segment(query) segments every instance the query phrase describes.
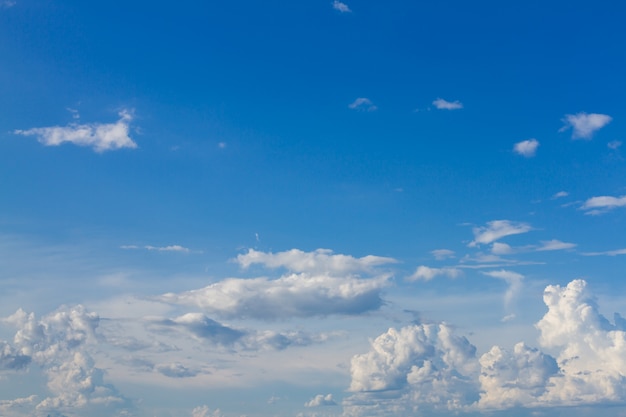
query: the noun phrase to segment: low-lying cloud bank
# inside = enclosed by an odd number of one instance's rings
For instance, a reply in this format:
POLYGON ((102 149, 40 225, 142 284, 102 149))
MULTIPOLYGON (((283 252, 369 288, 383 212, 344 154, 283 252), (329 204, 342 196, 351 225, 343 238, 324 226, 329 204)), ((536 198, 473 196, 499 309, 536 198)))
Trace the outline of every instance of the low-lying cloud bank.
POLYGON ((479 357, 474 346, 465 338, 454 334, 454 329, 446 324, 417 324, 397 329, 391 328, 371 342, 371 351, 352 357, 350 390, 354 393, 344 400, 344 414, 348 416, 407 415, 422 411, 429 413, 440 411, 472 412, 518 408, 536 408, 626 403, 626 321, 616 313, 613 324, 601 314, 584 281, 576 280, 563 287, 554 284, 545 288, 544 299, 548 311, 535 327, 540 331, 539 342, 541 349, 549 350, 554 356, 520 342, 510 349, 495 346, 479 357))

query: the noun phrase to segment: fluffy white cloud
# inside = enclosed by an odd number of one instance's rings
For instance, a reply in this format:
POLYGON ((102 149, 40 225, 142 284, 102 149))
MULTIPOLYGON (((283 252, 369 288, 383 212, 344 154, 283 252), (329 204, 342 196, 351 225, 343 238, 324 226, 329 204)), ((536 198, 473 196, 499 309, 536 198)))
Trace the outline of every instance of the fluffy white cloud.
POLYGON ((446 110, 451 110, 462 109, 463 105, 460 101, 456 100, 452 102, 446 100, 441 98, 437 98, 437 99, 432 102, 432 103, 437 109, 446 110))
POLYGON ((612 119, 610 116, 602 114, 593 113, 589 114, 584 112, 581 112, 573 115, 569 114, 562 119, 564 125, 559 131, 564 131, 572 128, 572 139, 591 139, 594 133, 609 123, 612 119))
POLYGON ((287 275, 273 280, 266 278, 243 279, 231 278, 215 283, 203 288, 177 294, 173 293, 165 294, 157 299, 168 303, 197 306, 210 313, 232 318, 240 317, 263 319, 274 319, 295 316, 303 317, 312 316, 322 316, 334 314, 358 314, 380 308, 383 303, 380 292, 387 284, 388 276, 381 276, 369 279, 363 279, 355 277, 335 277, 327 275, 312 275, 303 273, 287 275))
POLYGON ((526 233, 532 229, 530 225, 520 222, 515 222, 507 220, 497 220, 488 222, 486 226, 473 228, 474 240, 467 246, 474 247, 480 244, 488 244, 507 236, 526 233))
POLYGON ((39 142, 47 146, 57 146, 67 142, 80 146, 86 146, 91 147, 97 152, 101 152, 126 148, 136 148, 137 144, 129 137, 129 125, 133 118, 131 112, 124 110, 119 113, 120 119, 114 123, 70 124, 64 127, 58 126, 38 128, 34 128, 26 130, 14 130, 15 134, 26 136, 36 136, 39 142))
POLYGON ((320 395, 317 395, 309 401, 304 404, 305 407, 312 407, 329 406, 333 406, 338 404, 333 400, 333 398, 332 394, 323 395, 319 394, 320 395))
POLYGON ((586 214, 594 215, 601 214, 618 207, 626 207, 626 195, 621 197, 605 196, 599 196, 590 198, 583 203, 580 210, 586 210, 586 214))
POLYGON ((351 12, 351 10, 348 5, 340 1, 336 0, 334 0, 332 4, 334 9, 339 11, 343 13, 351 12))
POLYGON ((349 255, 335 254, 330 250, 326 249, 318 249, 312 252, 306 252, 296 249, 275 253, 268 253, 257 251, 251 249, 245 254, 241 254, 237 256, 236 260, 243 268, 247 268, 254 264, 260 264, 269 268, 285 268, 293 272, 323 273, 326 274, 342 274, 371 271, 374 267, 382 265, 396 263, 396 259, 370 255, 359 258, 355 258, 349 255))
POLYGON ((456 278, 461 275, 462 271, 460 269, 448 267, 440 268, 433 268, 422 265, 418 267, 414 273, 406 279, 409 281, 416 281, 421 280, 428 281, 438 276, 445 276, 451 278, 456 278))
POLYGON ((531 157, 535 156, 537 148, 539 147, 539 141, 533 138, 533 139, 526 140, 519 142, 515 144, 513 150, 520 155, 527 157, 531 157))
POLYGON ((377 110, 377 106, 375 106, 369 98, 362 97, 358 97, 360 98, 355 99, 352 103, 348 105, 349 108, 355 110, 369 111, 373 111, 377 110))

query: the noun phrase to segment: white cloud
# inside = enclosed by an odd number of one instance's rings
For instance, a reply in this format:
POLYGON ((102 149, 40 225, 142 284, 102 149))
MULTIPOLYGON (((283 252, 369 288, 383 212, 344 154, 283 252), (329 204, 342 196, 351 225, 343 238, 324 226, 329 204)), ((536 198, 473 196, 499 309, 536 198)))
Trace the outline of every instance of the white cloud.
POLYGON ((342 13, 347 13, 352 11, 347 4, 337 0, 334 0, 332 4, 332 5, 334 9, 339 11, 342 13))
POLYGON ((561 191, 556 193, 552 196, 552 199, 556 199, 566 197, 570 194, 569 193, 565 191, 561 191))
POLYGON ((195 408, 192 410, 191 417, 223 417, 223 415, 219 409, 212 411, 210 409, 207 405, 203 405, 195 408))
POLYGON ((452 110, 461 109, 463 108, 463 104, 459 101, 457 100, 452 102, 446 101, 447 100, 440 98, 435 99, 432 103, 437 109, 444 110, 452 110))
POLYGON ((128 250, 137 249, 143 249, 151 251, 166 252, 183 252, 187 253, 190 252, 190 249, 179 245, 157 246, 147 245, 143 246, 131 245, 123 245, 119 248, 128 250))
POLYGON ((616 150, 620 148, 622 144, 622 142, 618 140, 614 140, 607 143, 607 146, 609 149, 616 150))
POLYGON ((511 254, 515 252, 513 248, 509 245, 505 243, 498 242, 494 242, 492 245, 491 252, 495 255, 504 255, 511 254))
POLYGON ((24 130, 14 130, 15 134, 26 136, 36 136, 39 142, 47 146, 57 146, 67 142, 80 146, 88 146, 93 148, 97 152, 101 152, 126 148, 136 148, 137 144, 129 137, 129 123, 133 120, 132 112, 124 110, 119 113, 120 119, 114 123, 70 124, 64 127, 56 126, 51 127, 35 128, 24 130))
POLYGON ((451 250, 445 249, 435 249, 437 250, 432 250, 430 253, 433 255, 436 260, 443 260, 456 257, 455 256, 455 252, 451 250))
POLYGON ((365 111, 373 111, 377 110, 377 106, 374 105, 370 99, 364 97, 360 97, 356 99, 354 99, 356 100, 347 106, 351 109, 365 111))
POLYGON ((577 246, 576 244, 572 243, 563 242, 555 239, 547 241, 541 241, 541 245, 534 250, 539 251, 547 251, 562 250, 571 249, 577 246))
POLYGON ((304 404, 305 407, 311 407, 330 406, 334 406, 338 404, 333 400, 333 398, 332 394, 323 395, 319 394, 320 395, 317 395, 309 401, 304 404))
POLYGON ((600 252, 594 252, 582 253, 582 255, 587 256, 611 256, 626 255, 626 248, 622 249, 608 251, 600 252))
POLYGON ((475 227, 473 231, 475 238, 468 246, 473 248, 479 244, 488 244, 507 236, 512 235, 526 233, 532 229, 530 225, 520 222, 515 222, 507 220, 495 220, 487 223, 487 226, 481 227, 475 227))
POLYGON ((236 260, 243 268, 247 268, 254 264, 260 264, 269 268, 285 268, 293 272, 298 272, 340 274, 352 273, 364 271, 371 271, 374 267, 382 265, 395 263, 398 261, 392 258, 369 255, 359 258, 355 258, 349 255, 335 254, 330 250, 326 249, 318 249, 312 252, 306 252, 296 249, 275 253, 269 253, 257 251, 251 249, 245 254, 241 254, 237 256, 236 260))
POLYGON ((562 120, 565 125, 558 131, 565 131, 572 127, 572 139, 591 139, 594 133, 609 123, 612 119, 610 116, 602 114, 580 112, 574 115, 568 114, 562 120))
POLYGON ((483 272, 483 274, 491 277, 496 278, 503 280, 508 284, 508 288, 505 294, 504 298, 504 302, 506 307, 510 307, 510 305, 521 289, 524 276, 518 273, 502 269, 498 271, 493 271, 483 272))
POLYGON ((620 207, 626 207, 626 195, 621 197, 605 196, 599 196, 590 198, 583 203, 580 210, 584 210, 588 211, 584 214, 595 215, 602 214, 615 208, 620 207))
POLYGON ((409 281, 416 281, 421 280, 428 281, 438 276, 445 276, 451 278, 456 278, 462 274, 462 271, 456 268, 445 267, 443 268, 431 268, 423 265, 418 267, 414 273, 406 279, 409 281))
POLYGON ((535 138, 526 140, 516 143, 513 148, 516 153, 525 157, 531 157, 535 156, 537 148, 539 147, 539 143, 535 138))
POLYGON ((157 299, 167 303, 197 306, 210 313, 226 317, 243 317, 261 319, 274 319, 278 318, 320 316, 335 314, 350 315, 378 309, 382 306, 381 290, 387 285, 388 276, 384 275, 368 279, 353 277, 335 277, 327 275, 314 275, 303 273, 286 275, 274 280, 263 278, 242 279, 234 278, 226 279, 203 288, 177 294, 173 293, 165 294, 157 299))

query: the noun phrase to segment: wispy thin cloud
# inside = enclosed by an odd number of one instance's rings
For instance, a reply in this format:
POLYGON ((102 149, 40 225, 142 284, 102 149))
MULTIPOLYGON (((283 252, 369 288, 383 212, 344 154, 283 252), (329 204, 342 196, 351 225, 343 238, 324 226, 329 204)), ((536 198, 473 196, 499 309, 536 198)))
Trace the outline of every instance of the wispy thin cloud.
POLYGON ((555 199, 561 198, 569 196, 569 193, 565 191, 561 191, 556 193, 550 198, 555 199))
POLYGON ((373 104, 373 102, 368 98, 362 97, 358 97, 360 98, 355 99, 352 103, 348 105, 349 108, 354 110, 367 111, 373 111, 377 110, 377 106, 373 104))
POLYGON ((607 146, 609 149, 616 150, 620 148, 622 144, 622 142, 618 140, 614 140, 607 143, 607 146))
POLYGON ((112 150, 116 150, 124 148, 137 148, 137 144, 129 137, 129 125, 133 118, 132 111, 124 110, 119 113, 120 119, 114 123, 102 123, 80 124, 72 123, 64 127, 58 126, 35 128, 24 130, 15 130, 14 134, 25 136, 36 136, 39 142, 46 146, 58 146, 64 143, 70 143, 79 146, 91 147, 95 151, 99 153, 112 150))
POLYGON ((182 252, 189 253, 191 249, 179 245, 157 246, 147 245, 143 246, 131 245, 124 245, 120 246, 121 249, 130 250, 142 249, 145 250, 163 252, 182 252))
POLYGON ((449 278, 456 278, 462 274, 462 272, 460 269, 448 267, 442 268, 433 268, 421 265, 423 266, 419 266, 413 274, 407 278, 407 281, 428 281, 438 276, 445 276, 449 278))
POLYGON ((572 249, 576 247, 577 245, 573 243, 563 242, 559 240, 554 239, 547 241, 541 241, 541 245, 534 250, 539 251, 548 251, 563 250, 572 249))
POLYGON ((334 0, 332 4, 333 8, 336 10, 337 10, 342 13, 347 13, 352 12, 348 5, 340 1, 336 0, 334 0))
POLYGON ((573 115, 568 113, 562 120, 565 125, 559 130, 560 132, 565 131, 571 128, 572 130, 572 139, 586 139, 588 140, 592 138, 595 132, 602 128, 612 121, 612 117, 604 114, 590 113, 581 112, 573 115))
POLYGON ((528 158, 535 156, 537 148, 539 147, 539 141, 533 138, 526 140, 522 141, 515 144, 513 150, 518 154, 528 158))
POLYGON ((473 248, 479 244, 489 244, 503 237, 511 235, 526 233, 532 229, 531 226, 525 223, 506 220, 497 220, 488 222, 486 226, 482 227, 475 227, 473 231, 475 238, 468 246, 473 248))
POLYGON ((582 253, 582 255, 587 256, 611 256, 626 255, 626 248, 622 249, 620 249, 608 251, 600 252, 592 252, 582 253))
POLYGON ((441 98, 437 98, 437 99, 432 102, 432 103, 437 109, 444 110, 453 110, 462 109, 463 105, 460 101, 456 100, 451 102, 441 98))
POLYGON ((3 8, 10 8, 16 5, 16 3, 15 1, 7 0, 3 0, 5 1, 0 1, 0 9, 3 8))
POLYGON ((626 195, 621 197, 605 196, 599 196, 590 198, 584 202, 580 209, 586 211, 585 215, 586 214, 591 215, 597 215, 605 213, 615 208, 622 207, 626 207, 626 195))
POLYGON ((455 256, 455 252, 451 250, 447 249, 435 249, 437 250, 433 250, 430 252, 436 260, 443 260, 456 257, 455 256))

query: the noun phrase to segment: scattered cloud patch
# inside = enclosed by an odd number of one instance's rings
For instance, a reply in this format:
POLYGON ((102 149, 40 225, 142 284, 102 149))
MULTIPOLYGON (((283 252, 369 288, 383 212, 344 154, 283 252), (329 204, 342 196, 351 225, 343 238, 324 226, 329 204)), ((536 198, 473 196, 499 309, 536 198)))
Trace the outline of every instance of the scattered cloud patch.
POLYGON ((352 102, 352 103, 348 105, 349 108, 354 110, 365 111, 373 111, 377 110, 377 106, 373 104, 373 102, 369 99, 364 97, 360 97, 356 99, 352 102))
POLYGON ((332 4, 333 8, 333 9, 337 10, 342 13, 347 13, 352 12, 348 5, 340 1, 336 0, 334 0, 332 4))
POLYGON ((608 251, 600 252, 592 252, 582 253, 582 255, 587 256, 611 256, 626 255, 626 248, 622 249, 608 251))
POLYGON ((212 411, 210 409, 207 405, 203 405, 195 408, 192 410, 191 417, 223 417, 223 415, 219 409, 216 409, 212 411))
POLYGON ((519 142, 514 145, 514 152, 527 158, 535 156, 537 148, 539 147, 539 141, 533 138, 533 139, 526 140, 519 142))
POLYGON ((456 100, 452 102, 446 100, 441 98, 437 98, 437 99, 432 102, 432 103, 437 109, 442 110, 453 110, 462 109, 463 105, 460 101, 456 100))
POLYGON ((539 251, 548 251, 563 250, 572 249, 576 247, 577 245, 573 243, 569 243, 560 241, 555 239, 547 241, 541 241, 541 245, 534 250, 539 251))
POLYGON ((445 276, 449 278, 456 278, 462 274, 462 272, 460 269, 448 267, 442 268, 431 268, 423 265, 418 267, 414 273, 406 279, 409 281, 428 281, 438 276, 445 276))
POLYGON ((607 147, 610 149, 615 150, 619 149, 622 145, 622 142, 618 140, 614 140, 607 143, 607 147))
POLYGON ((0 1, 0 9, 3 8, 10 8, 16 5, 16 2, 11 0, 2 0, 4 1, 0 1))
POLYGON ((584 112, 581 112, 573 115, 569 114, 562 119, 564 126, 558 131, 565 131, 571 128, 572 130, 572 139, 591 139, 596 131, 602 128, 612 121, 611 117, 607 115, 594 113, 589 114, 584 112))
POLYGON ((586 214, 591 215, 597 215, 605 213, 613 209, 626 206, 626 195, 621 197, 605 196, 599 196, 590 198, 583 203, 580 209, 586 211, 585 215, 586 214))
POLYGON ((482 227, 475 227, 473 231, 475 238, 468 246, 471 247, 475 247, 480 244, 488 244, 507 236, 526 233, 532 229, 531 226, 525 223, 506 220, 496 220, 488 222, 486 226, 482 227))
POLYGON ((47 146, 58 146, 64 143, 71 143, 78 146, 85 146, 93 148, 97 153, 125 148, 137 148, 137 144, 129 137, 129 125, 133 118, 131 111, 124 110, 119 113, 120 119, 114 123, 70 124, 64 127, 58 126, 38 128, 34 128, 25 130, 15 130, 14 134, 25 136, 36 136, 39 142, 47 146))
POLYGON ((319 394, 320 395, 317 395, 309 401, 304 404, 305 407, 313 407, 330 406, 334 406, 338 404, 333 400, 333 398, 332 394, 323 395, 319 394))

